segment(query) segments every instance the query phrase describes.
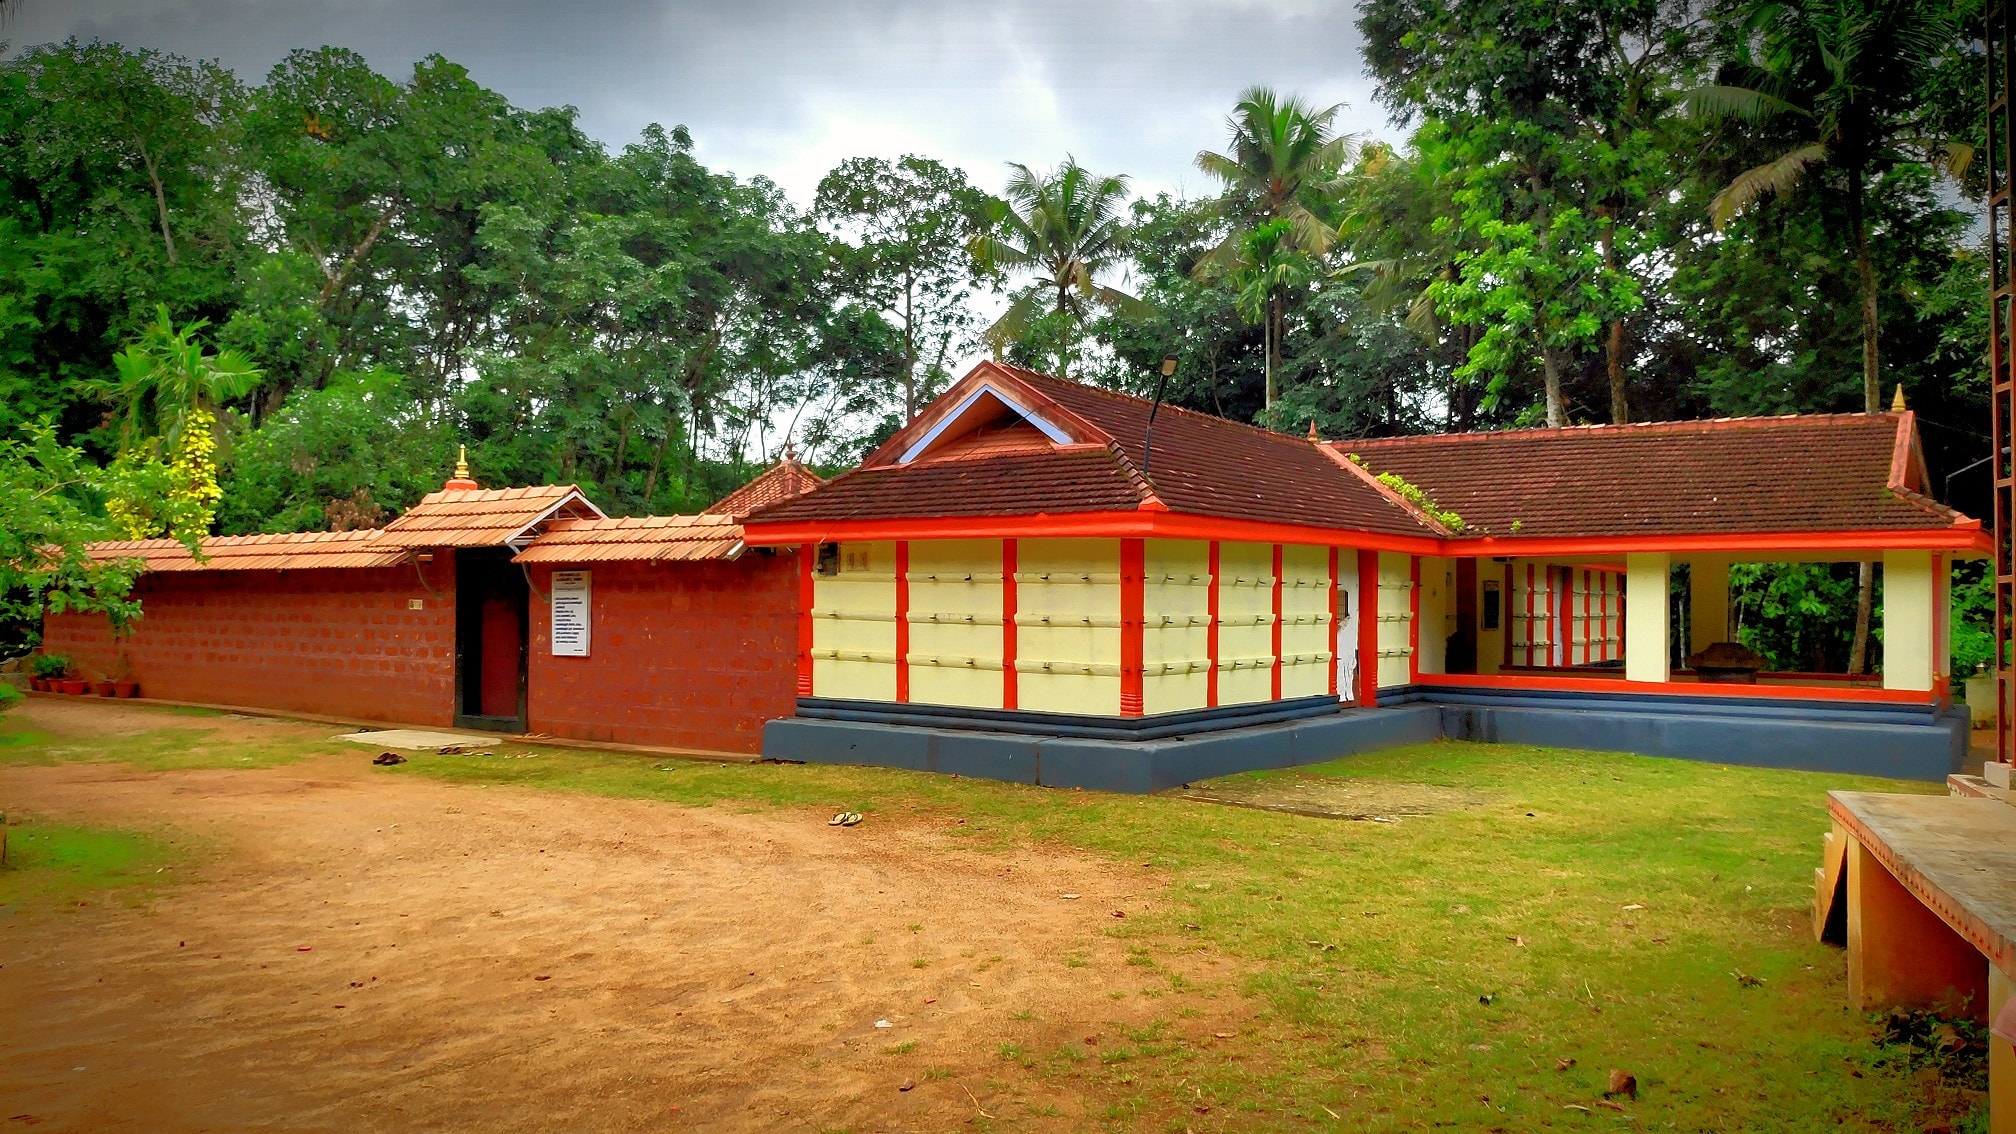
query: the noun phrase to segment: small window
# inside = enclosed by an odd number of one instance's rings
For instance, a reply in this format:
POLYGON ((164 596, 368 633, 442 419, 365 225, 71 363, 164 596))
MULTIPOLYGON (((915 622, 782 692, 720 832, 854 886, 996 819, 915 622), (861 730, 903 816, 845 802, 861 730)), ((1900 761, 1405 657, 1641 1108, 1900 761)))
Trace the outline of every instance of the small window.
POLYGON ((815 573, 821 576, 836 576, 839 572, 839 546, 834 543, 822 543, 818 545, 815 560, 815 573))

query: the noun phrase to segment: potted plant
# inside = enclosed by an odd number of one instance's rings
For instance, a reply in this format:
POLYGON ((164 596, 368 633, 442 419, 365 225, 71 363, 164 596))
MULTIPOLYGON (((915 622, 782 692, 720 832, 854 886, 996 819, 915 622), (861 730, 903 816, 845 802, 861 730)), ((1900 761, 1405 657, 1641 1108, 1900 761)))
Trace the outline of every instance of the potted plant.
POLYGON ((131 658, 122 651, 107 672, 107 677, 112 689, 112 695, 119 698, 132 698, 137 696, 138 684, 135 680, 131 658))
POLYGON ((109 698, 114 695, 114 684, 107 675, 101 674, 98 677, 86 680, 90 693, 97 696, 109 698))
POLYGON ((37 654, 29 660, 29 667, 33 689, 44 692, 56 691, 58 683, 66 676, 69 666, 69 659, 62 654, 37 654))

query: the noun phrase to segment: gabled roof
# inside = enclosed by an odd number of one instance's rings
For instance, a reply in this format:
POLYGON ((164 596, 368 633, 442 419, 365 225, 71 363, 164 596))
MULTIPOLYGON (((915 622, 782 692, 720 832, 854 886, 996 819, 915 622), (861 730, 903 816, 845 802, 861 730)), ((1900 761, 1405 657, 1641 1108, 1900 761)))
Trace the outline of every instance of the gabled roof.
POLYGON ((786 452, 786 456, 760 475, 705 509, 705 513, 733 517, 739 520, 772 505, 807 493, 827 482, 786 452))
POLYGON ((1466 534, 1506 537, 1559 537, 1938 529, 1976 523, 1921 494, 1925 475, 1911 412, 1746 418, 1421 436, 1329 443, 1334 452, 1359 458, 1368 472, 1395 474, 1465 521, 1466 534))
POLYGON ((338 532, 317 532, 208 537, 199 542, 206 560, 198 561, 184 544, 173 539, 106 541, 89 544, 88 554, 100 562, 127 559, 141 559, 147 572, 275 570, 388 567, 397 565, 406 558, 407 548, 386 541, 379 529, 338 532))
POLYGON ((601 519, 560 519, 549 524, 529 546, 513 558, 516 563, 568 564, 617 561, 707 561, 736 559, 743 551, 742 526, 731 516, 702 514, 601 519))
POLYGON ((560 518, 601 518, 605 515, 573 485, 484 490, 446 489, 428 494, 419 503, 384 528, 385 538, 398 546, 413 548, 523 546, 541 523, 560 518))
POLYGON ((1311 442, 1164 405, 1156 416, 1151 457, 1147 450, 1149 401, 996 363, 983 363, 854 470, 797 500, 763 511, 757 523, 1132 511, 1168 511, 1200 516, 1434 538, 1447 534, 1432 522, 1406 509, 1311 442))

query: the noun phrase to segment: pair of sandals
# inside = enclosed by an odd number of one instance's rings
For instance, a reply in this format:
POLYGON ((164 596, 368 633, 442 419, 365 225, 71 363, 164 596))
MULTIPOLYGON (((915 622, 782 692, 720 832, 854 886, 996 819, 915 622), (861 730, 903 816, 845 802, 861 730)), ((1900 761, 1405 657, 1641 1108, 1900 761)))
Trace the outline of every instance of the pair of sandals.
POLYGON ((852 827, 862 822, 863 818, 862 813, 851 811, 842 811, 834 815, 828 822, 828 826, 852 827))

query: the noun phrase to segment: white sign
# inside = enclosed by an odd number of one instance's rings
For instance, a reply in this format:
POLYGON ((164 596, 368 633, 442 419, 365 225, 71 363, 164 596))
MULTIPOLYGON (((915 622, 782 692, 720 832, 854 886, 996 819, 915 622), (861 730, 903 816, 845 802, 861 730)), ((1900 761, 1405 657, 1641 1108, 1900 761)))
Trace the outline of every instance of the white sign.
POLYGON ((550 651, 553 656, 585 657, 589 655, 591 582, 589 570, 555 571, 552 576, 551 593, 550 651))

